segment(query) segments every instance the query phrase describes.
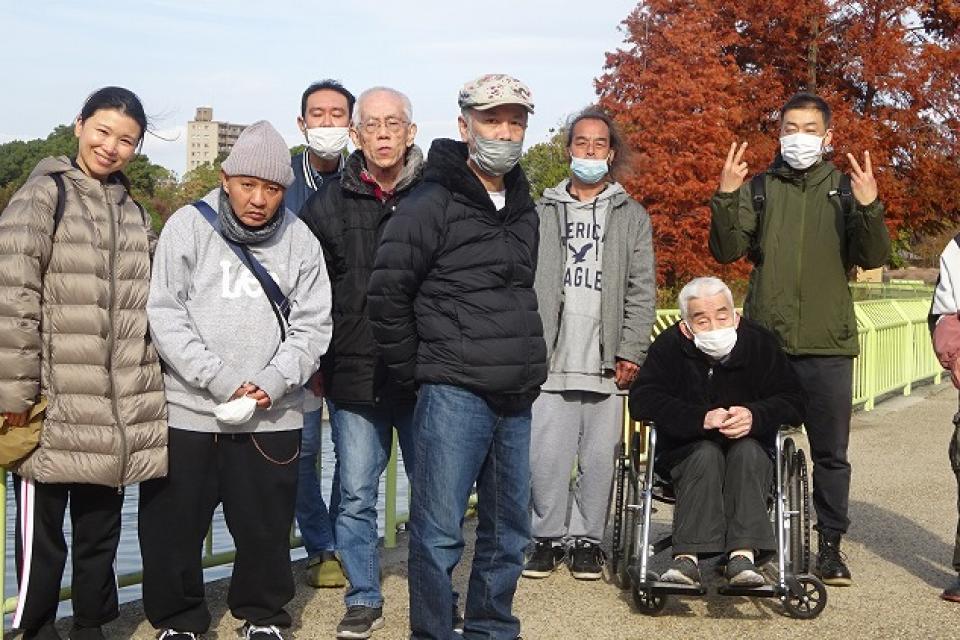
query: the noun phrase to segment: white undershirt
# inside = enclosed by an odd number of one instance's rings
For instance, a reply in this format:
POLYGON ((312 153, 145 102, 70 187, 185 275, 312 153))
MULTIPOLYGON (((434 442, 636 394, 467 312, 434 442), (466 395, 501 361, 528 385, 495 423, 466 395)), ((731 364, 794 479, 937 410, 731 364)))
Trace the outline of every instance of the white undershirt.
POLYGON ((505 204, 506 191, 505 189, 500 191, 488 191, 488 194, 495 207, 498 211, 504 208, 505 204))

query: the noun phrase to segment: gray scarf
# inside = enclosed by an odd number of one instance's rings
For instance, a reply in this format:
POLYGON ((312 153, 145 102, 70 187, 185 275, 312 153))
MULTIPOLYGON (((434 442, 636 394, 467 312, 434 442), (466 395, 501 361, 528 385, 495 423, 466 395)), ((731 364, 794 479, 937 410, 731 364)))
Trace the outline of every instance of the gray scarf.
POLYGON ((229 240, 241 244, 256 244, 268 240, 276 234, 282 225, 285 215, 285 207, 282 201, 276 214, 264 225, 260 227, 251 227, 243 224, 235 214, 225 191, 221 186, 218 209, 218 220, 221 232, 229 240))

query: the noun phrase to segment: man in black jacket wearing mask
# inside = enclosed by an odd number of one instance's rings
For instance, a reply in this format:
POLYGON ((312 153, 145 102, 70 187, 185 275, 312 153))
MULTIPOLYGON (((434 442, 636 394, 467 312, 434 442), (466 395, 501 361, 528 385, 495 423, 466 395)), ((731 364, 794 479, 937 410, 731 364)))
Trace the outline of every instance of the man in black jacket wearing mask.
POLYGON ((409 586, 412 639, 454 639, 451 574, 463 550, 462 520, 474 482, 479 493, 477 539, 465 611, 464 637, 510 639, 518 636, 521 622, 512 614, 512 601, 523 566, 523 551, 528 542, 530 408, 547 373, 545 344, 533 286, 538 239, 538 220, 526 178, 518 164, 529 113, 534 110, 529 89, 513 77, 491 73, 466 84, 459 94, 461 142, 437 139, 430 150, 422 183, 402 202, 384 230, 369 288, 369 312, 374 334, 392 376, 402 387, 420 386, 414 417, 417 445, 410 528, 409 586))

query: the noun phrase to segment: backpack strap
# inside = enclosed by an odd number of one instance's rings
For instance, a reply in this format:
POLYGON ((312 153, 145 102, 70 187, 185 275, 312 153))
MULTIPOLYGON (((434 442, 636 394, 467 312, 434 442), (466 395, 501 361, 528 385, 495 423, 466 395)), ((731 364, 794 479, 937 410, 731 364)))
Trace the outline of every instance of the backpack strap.
POLYGON ((53 228, 51 236, 51 251, 46 262, 41 265, 44 275, 49 265, 49 261, 52 256, 53 251, 52 244, 55 240, 58 229, 64 215, 66 195, 66 189, 64 179, 62 173, 51 173, 47 175, 54 181, 57 191, 57 196, 54 209, 53 222, 53 228))
POLYGON ((52 236, 55 237, 60 223, 64 215, 65 205, 65 183, 62 173, 52 173, 48 175, 54 180, 57 190, 57 199, 54 214, 54 223, 52 236))
POLYGON ((198 200, 192 204, 210 224, 229 247, 256 278, 269 300, 279 323, 281 332, 281 342, 286 339, 286 322, 289 318, 290 310, 290 301, 282 292, 279 286, 266 269, 252 254, 247 246, 230 240, 223 235, 219 223, 216 212, 209 204, 202 200, 198 200))
POLYGON ((842 210, 845 216, 851 214, 854 209, 854 198, 852 190, 852 183, 850 174, 843 173, 840 177, 838 188, 838 195, 840 199, 842 210))
POLYGON ((747 258, 757 266, 761 265, 762 259, 761 236, 762 232, 766 198, 765 189, 765 173, 761 173, 753 176, 751 180, 751 200, 756 219, 754 233, 751 239, 750 245, 747 251, 747 258))

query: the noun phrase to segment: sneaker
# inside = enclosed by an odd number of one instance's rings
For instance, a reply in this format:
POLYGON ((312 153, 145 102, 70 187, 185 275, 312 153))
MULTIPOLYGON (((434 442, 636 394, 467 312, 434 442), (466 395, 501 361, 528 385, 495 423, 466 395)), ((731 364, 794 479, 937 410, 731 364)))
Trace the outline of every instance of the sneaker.
POLYGON ((201 635, 193 632, 179 631, 169 628, 161 630, 156 640, 199 640, 200 636, 201 635))
POLYGON ((669 583, 696 586, 700 586, 701 582, 701 578, 698 563, 686 557, 677 557, 673 561, 667 571, 660 576, 660 581, 669 583))
POLYGON ((348 606, 346 613, 337 626, 336 638, 354 638, 363 639, 371 637, 372 632, 384 626, 384 619, 382 615, 382 607, 370 607, 359 605, 348 606))
POLYGON ((850 586, 852 582, 851 574, 845 562, 846 557, 840 549, 841 536, 839 532, 824 529, 818 532, 818 551, 816 571, 817 576, 826 584, 832 586, 850 586))
POLYGON ((101 626, 89 627, 72 626, 68 636, 70 640, 105 640, 105 638, 101 626))
POLYGON ((50 621, 35 629, 25 629, 22 636, 22 640, 61 640, 61 638, 56 630, 54 622, 50 621))
POLYGON ((724 574, 730 586, 739 587, 758 587, 765 584, 765 579, 751 560, 742 554, 737 554, 730 557, 725 570, 724 574))
POLYGON ((346 578, 339 560, 333 552, 326 551, 320 556, 316 556, 308 561, 307 565, 306 580, 307 584, 315 588, 343 588, 346 584, 346 578))
POLYGON ((238 632, 238 636, 244 640, 283 640, 283 637, 278 627, 273 625, 265 626, 261 626, 255 625, 247 621, 238 632))
POLYGON ((604 562, 604 558, 602 550, 599 545, 583 539, 577 539, 573 548, 570 566, 571 574, 575 579, 582 580, 596 580, 602 578, 602 567, 604 562))
POLYGON ((944 600, 952 602, 960 603, 960 577, 958 577, 953 584, 949 586, 942 592, 940 597, 944 600))
POLYGON ((536 540, 534 549, 524 566, 522 573, 523 576, 529 578, 545 578, 552 574, 558 565, 563 561, 565 554, 564 547, 550 539, 536 540))

